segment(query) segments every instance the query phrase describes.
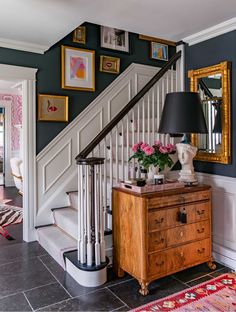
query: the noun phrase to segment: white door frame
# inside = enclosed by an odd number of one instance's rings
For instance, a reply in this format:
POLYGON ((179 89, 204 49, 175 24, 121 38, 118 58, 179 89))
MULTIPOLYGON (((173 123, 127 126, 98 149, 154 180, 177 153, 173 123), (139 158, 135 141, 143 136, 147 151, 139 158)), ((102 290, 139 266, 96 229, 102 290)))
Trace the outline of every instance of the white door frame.
POLYGON ((36 175, 36 77, 37 69, 25 67, 2 64, 0 64, 0 80, 22 80, 22 112, 23 134, 23 194, 23 239, 28 242, 36 240, 35 220, 36 212, 36 182, 37 184, 36 175))
POLYGON ((4 176, 5 174, 4 180, 5 187, 14 186, 14 182, 12 177, 10 164, 10 160, 12 156, 11 149, 11 111, 12 101, 10 100, 0 100, 0 107, 2 107, 5 109, 4 116, 5 121, 4 134, 4 163, 3 161, 4 167, 4 176))

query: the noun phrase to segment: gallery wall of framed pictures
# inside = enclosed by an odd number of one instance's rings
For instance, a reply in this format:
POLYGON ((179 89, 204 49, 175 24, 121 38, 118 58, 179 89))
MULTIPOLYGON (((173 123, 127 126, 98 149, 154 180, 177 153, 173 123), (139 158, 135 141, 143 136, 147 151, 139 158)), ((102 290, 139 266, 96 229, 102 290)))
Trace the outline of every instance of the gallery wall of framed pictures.
MULTIPOLYGON (((72 32, 56 44, 43 55, 40 64, 37 63, 38 59, 35 56, 35 61, 28 65, 35 66, 38 64, 39 71, 37 81, 37 88, 38 94, 48 96, 50 104, 48 110, 48 99, 42 103, 42 98, 38 97, 37 104, 38 117, 37 130, 38 141, 37 146, 37 153, 46 145, 70 122, 78 115, 121 73, 132 63, 139 63, 154 66, 162 67, 165 63, 166 51, 163 46, 157 46, 153 47, 153 52, 151 55, 151 41, 144 38, 139 38, 139 34, 131 33, 124 30, 88 23, 79 26, 72 32), (60 111, 59 118, 59 99, 52 96, 67 97, 67 103, 64 107, 64 112, 60 111)), ((168 48, 168 59, 175 53, 175 48, 167 44, 168 48)), ((160 44, 166 44, 161 41, 160 44)))

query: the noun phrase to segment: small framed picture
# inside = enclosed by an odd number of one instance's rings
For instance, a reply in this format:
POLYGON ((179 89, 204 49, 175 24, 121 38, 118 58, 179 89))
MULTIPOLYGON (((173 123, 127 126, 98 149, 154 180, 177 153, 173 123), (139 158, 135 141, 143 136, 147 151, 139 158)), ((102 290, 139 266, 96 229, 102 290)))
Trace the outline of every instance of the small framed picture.
POLYGON ((152 59, 156 59, 166 61, 168 61, 168 45, 163 44, 156 42, 151 42, 151 57, 152 59))
POLYGON ((120 73, 120 58, 107 56, 102 55, 101 57, 100 55, 100 71, 103 72, 118 74, 120 73))
POLYGON ((114 28, 103 26, 101 26, 101 47, 125 52, 129 52, 129 33, 126 31, 114 28))
POLYGON ((68 96, 49 95, 47 94, 38 94, 38 120, 41 121, 47 121, 64 122, 68 122, 68 96))
POLYGON ((73 33, 73 42, 81 43, 82 44, 86 44, 86 27, 84 26, 80 26, 76 28, 73 33))
POLYGON ((95 91, 95 51, 66 46, 61 46, 62 77, 62 88, 67 89, 87 91, 95 91))

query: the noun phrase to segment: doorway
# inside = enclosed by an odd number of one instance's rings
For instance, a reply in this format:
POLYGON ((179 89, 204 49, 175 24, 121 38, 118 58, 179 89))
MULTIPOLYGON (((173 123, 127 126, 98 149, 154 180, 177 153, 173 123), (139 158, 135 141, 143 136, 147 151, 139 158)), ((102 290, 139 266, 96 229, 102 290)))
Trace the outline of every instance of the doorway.
POLYGON ((21 81, 22 91, 22 119, 24 126, 22 133, 23 149, 23 225, 23 240, 28 242, 36 240, 35 220, 36 210, 36 193, 37 187, 36 182, 36 90, 36 75, 37 69, 12 65, 0 64, 0 80, 15 81, 21 81))

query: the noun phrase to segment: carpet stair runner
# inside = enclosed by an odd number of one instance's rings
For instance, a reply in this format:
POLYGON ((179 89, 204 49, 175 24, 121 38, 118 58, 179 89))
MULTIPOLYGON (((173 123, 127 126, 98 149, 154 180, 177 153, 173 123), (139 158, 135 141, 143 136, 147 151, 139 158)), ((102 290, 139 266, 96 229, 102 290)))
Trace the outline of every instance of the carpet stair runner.
MULTIPOLYGON (((38 240, 42 247, 65 269, 65 260, 63 255, 65 252, 77 250, 78 215, 78 192, 74 191, 66 193, 69 195, 70 206, 66 207, 56 208, 52 209, 52 212, 54 220, 54 224, 50 225, 37 227, 38 240)), ((107 249, 107 255, 111 260, 112 252, 112 238, 110 234, 105 237, 107 249)))

